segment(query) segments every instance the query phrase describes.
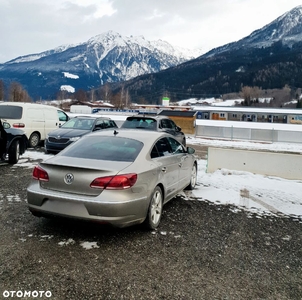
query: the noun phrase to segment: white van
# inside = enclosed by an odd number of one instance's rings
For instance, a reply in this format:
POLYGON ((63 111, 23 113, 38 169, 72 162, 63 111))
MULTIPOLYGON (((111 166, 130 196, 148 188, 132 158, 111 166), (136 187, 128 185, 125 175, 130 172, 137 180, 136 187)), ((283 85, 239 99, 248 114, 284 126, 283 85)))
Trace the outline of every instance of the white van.
POLYGON ((24 130, 29 140, 29 147, 36 147, 41 141, 45 140, 49 132, 56 129, 66 122, 69 118, 67 114, 62 110, 58 108, 51 106, 39 104, 32 103, 14 102, 0 102, 0 118, 4 121, 8 122, 13 128, 20 128, 24 130))

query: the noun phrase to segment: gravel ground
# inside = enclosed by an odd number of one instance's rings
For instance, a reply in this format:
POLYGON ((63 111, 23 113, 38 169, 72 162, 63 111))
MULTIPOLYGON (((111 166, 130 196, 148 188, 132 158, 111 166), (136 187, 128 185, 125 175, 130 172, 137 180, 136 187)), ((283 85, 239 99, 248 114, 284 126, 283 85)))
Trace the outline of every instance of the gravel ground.
POLYGON ((31 177, 31 169, 1 165, 0 214, 0 297, 7 299, 25 299, 24 292, 43 291, 48 293, 36 298, 50 299, 226 299, 302 299, 302 224, 292 218, 272 217, 260 217, 247 212, 235 210, 233 206, 221 206, 212 204, 205 200, 187 200, 181 197, 175 198, 166 205, 159 229, 155 231, 148 231, 139 226, 122 229, 117 229, 96 224, 63 220, 51 220, 33 217, 27 209, 26 200, 26 189, 31 177), (12 291, 18 291, 14 298, 12 291), (93 248, 87 249, 87 244, 93 248))

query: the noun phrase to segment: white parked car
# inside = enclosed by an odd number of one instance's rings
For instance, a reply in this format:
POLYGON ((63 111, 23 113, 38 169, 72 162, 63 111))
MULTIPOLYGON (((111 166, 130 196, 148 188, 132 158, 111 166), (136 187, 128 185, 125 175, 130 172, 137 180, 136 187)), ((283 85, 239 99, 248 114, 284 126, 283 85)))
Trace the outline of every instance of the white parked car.
POLYGON ((41 141, 45 140, 48 133, 58 128, 63 124, 69 119, 68 115, 61 109, 46 105, 32 103, 14 102, 0 102, 0 118, 4 121, 10 124, 11 128, 17 128, 22 129, 25 133, 29 141, 29 147, 36 147, 41 141))

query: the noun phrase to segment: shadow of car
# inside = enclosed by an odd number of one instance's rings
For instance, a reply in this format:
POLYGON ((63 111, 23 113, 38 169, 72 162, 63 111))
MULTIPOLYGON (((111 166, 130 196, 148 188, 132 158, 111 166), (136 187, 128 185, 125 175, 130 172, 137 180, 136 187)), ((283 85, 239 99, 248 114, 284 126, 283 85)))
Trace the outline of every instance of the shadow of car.
POLYGON ((170 134, 181 143, 186 147, 186 138, 184 133, 182 132, 180 127, 175 124, 175 122, 166 116, 155 115, 155 116, 136 115, 127 117, 123 124, 122 123, 121 128, 134 129, 140 129, 154 131, 165 132, 170 134))
POLYGON ((186 147, 169 134, 162 132, 151 131, 147 134, 142 130, 118 129, 116 130, 105 130, 88 134, 56 155, 45 160, 34 168, 32 180, 27 189, 28 209, 36 216, 52 216, 92 221, 122 227, 143 223, 150 229, 155 229, 159 224, 161 219, 163 206, 180 192, 185 189, 194 189, 197 179, 197 159, 194 148, 186 147))
POLYGON ((45 153, 51 153, 55 154, 61 151, 74 142, 78 140, 83 136, 87 134, 95 131, 108 129, 113 128, 118 128, 115 122, 109 118, 104 117, 90 116, 76 116, 65 123, 58 129, 50 132, 47 137, 44 144, 45 153))
POLYGON ((25 152, 28 147, 28 139, 24 131, 20 129, 12 128, 9 123, 5 122, 2 123, 0 119, 0 158, 2 162, 7 162, 10 164, 16 164, 18 161, 20 156, 25 152))

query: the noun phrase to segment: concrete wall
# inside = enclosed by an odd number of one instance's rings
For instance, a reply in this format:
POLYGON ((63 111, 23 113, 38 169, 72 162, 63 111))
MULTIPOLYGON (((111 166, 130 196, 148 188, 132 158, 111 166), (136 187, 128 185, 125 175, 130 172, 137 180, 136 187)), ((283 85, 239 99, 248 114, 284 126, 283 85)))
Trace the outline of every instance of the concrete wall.
POLYGON ((208 147, 208 151, 207 172, 211 173, 219 169, 225 169, 250 172, 264 175, 273 176, 294 180, 302 180, 302 155, 296 154, 290 154, 266 152, 260 151, 231 149, 208 147))

